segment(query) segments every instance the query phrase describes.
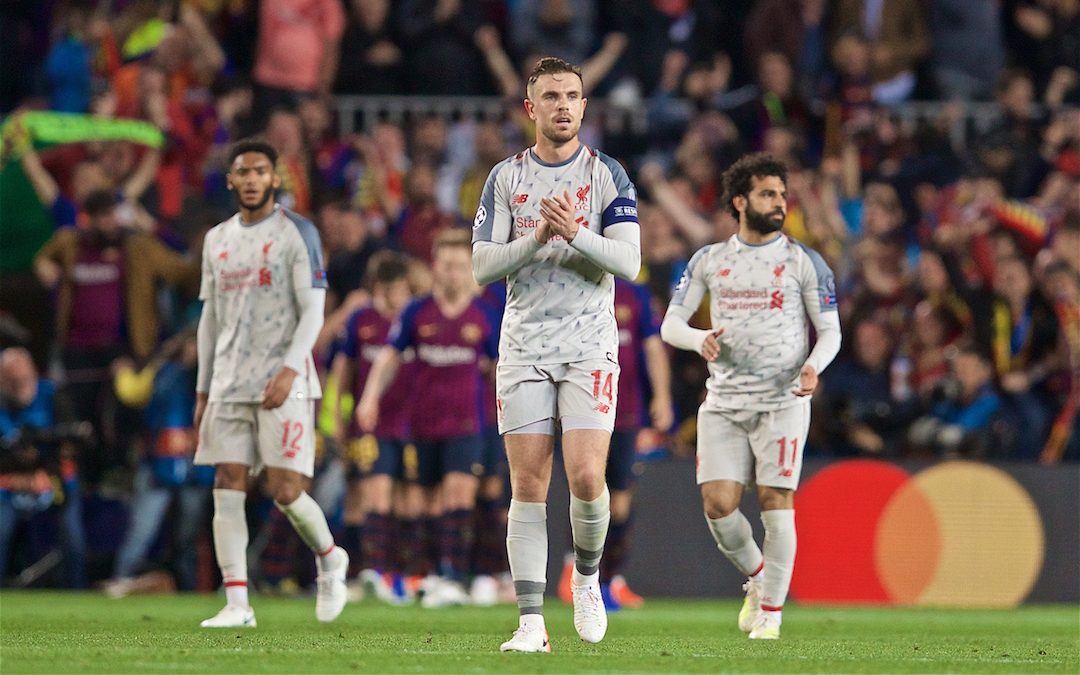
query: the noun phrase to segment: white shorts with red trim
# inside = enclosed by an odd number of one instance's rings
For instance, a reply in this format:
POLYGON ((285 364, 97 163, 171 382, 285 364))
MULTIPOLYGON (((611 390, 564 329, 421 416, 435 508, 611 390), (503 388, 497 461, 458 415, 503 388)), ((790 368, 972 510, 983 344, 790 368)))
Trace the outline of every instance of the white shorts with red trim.
POLYGON ((791 406, 773 411, 748 411, 705 409, 704 404, 698 411, 697 468, 697 483, 701 484, 716 480, 731 480, 747 485, 754 483, 766 486, 793 490, 797 487, 801 473, 803 450, 810 424, 810 397, 804 397, 791 406))
POLYGON ((263 410, 258 403, 211 402, 207 407, 200 429, 200 437, 194 460, 195 464, 214 465, 225 463, 250 465, 253 474, 267 466, 295 471, 309 477, 313 475, 315 455, 314 417, 314 399, 291 397, 276 409, 263 410))

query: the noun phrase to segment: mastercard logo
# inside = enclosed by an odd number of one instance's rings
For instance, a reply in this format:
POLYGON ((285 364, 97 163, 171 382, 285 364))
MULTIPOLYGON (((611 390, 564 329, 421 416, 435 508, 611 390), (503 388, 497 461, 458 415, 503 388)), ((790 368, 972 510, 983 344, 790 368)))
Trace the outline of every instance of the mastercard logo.
POLYGON ((805 603, 839 603, 954 607, 1012 607, 1023 601, 1041 573, 1045 551, 1045 533, 1037 508, 1027 491, 1008 474, 990 465, 966 461, 948 461, 912 474, 895 465, 875 460, 853 460, 836 463, 814 474, 796 493, 795 504, 798 533, 798 553, 791 585, 792 596, 805 603))

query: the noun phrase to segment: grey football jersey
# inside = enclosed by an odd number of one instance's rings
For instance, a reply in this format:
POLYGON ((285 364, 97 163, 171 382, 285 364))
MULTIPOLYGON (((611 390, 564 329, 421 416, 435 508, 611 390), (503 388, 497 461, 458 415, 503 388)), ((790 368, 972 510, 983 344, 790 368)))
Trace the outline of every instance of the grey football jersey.
MULTIPOLYGON (((210 401, 239 402, 259 402, 267 382, 282 368, 300 316, 296 292, 312 288, 327 288, 318 231, 310 221, 278 205, 269 216, 254 224, 244 225, 237 215, 211 229, 204 239, 200 299, 213 299, 217 331, 209 396, 210 401)), ((291 396, 321 398, 321 390, 312 357, 308 354, 304 371, 296 378, 291 396)))
MULTIPOLYGON (((618 331, 614 313, 614 276, 596 265, 560 237, 554 237, 535 254, 532 260, 507 278, 507 303, 500 337, 500 362, 509 365, 568 363, 597 358, 618 362, 618 331)), ((637 222, 636 191, 622 167, 610 157, 582 144, 572 158, 557 164, 544 163, 529 149, 498 164, 489 174, 474 221, 473 242, 507 243, 525 236, 533 236, 540 222, 540 199, 569 193, 576 207, 579 225, 599 234, 612 225, 637 222)))
POLYGON ((707 408, 768 411, 794 405, 800 399, 791 392, 797 387, 800 370, 808 356, 808 315, 837 311, 833 273, 818 253, 783 235, 764 245, 748 245, 736 234, 725 241, 703 247, 692 258, 673 295, 671 305, 696 310, 708 292, 712 328, 725 330, 717 339, 721 347, 720 357, 708 364, 710 373, 705 404, 707 408))

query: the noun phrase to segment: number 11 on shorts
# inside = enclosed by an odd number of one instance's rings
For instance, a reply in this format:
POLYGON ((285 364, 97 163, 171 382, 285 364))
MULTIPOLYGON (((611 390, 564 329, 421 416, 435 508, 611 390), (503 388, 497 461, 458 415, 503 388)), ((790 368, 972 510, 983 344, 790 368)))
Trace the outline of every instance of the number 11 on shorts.
POLYGON ((798 443, 798 438, 790 438, 790 464, 788 468, 784 468, 787 447, 789 439, 785 436, 777 440, 779 447, 779 459, 778 464, 781 470, 780 472, 782 476, 789 477, 793 474, 793 470, 795 466, 798 443))

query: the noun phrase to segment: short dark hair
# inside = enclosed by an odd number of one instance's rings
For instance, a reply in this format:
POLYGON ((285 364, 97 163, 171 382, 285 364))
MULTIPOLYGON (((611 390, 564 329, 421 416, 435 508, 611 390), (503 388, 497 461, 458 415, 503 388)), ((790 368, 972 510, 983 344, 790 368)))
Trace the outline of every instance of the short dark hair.
POLYGON ((544 57, 538 61, 529 77, 527 85, 530 89, 541 75, 551 75, 565 73, 571 73, 577 75, 579 80, 583 80, 580 68, 556 57, 544 57))
POLYGON ((250 152, 263 154, 270 162, 272 166, 276 166, 278 158, 278 154, 275 148, 267 142, 253 139, 238 141, 231 149, 229 159, 230 167, 237 157, 250 152))
POLYGON ((769 176, 779 177, 786 187, 787 170, 784 163, 765 153, 757 153, 743 156, 724 172, 722 179, 724 194, 722 200, 730 214, 738 220, 739 214, 733 203, 734 197, 739 196, 747 197, 752 189, 752 177, 761 178, 769 176))
POLYGON ((373 286, 377 283, 387 284, 408 278, 409 270, 408 258, 401 253, 387 250, 378 252, 368 262, 366 273, 369 285, 373 286))
POLYGON ((116 207, 117 203, 117 199, 113 192, 106 190, 96 190, 89 193, 83 201, 83 209, 86 214, 91 217, 97 217, 107 213, 116 207))

